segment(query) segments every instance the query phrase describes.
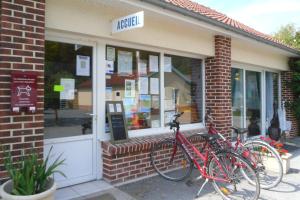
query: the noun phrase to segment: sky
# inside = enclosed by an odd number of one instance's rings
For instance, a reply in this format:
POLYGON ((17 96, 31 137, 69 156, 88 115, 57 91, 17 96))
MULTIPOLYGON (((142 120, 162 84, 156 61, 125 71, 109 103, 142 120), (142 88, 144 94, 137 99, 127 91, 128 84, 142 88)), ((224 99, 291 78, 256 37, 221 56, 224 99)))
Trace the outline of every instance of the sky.
POLYGON ((275 33, 281 26, 289 23, 293 23, 300 30, 300 0, 191 0, 206 6, 218 11, 222 13, 255 29, 264 33, 271 34, 275 33))

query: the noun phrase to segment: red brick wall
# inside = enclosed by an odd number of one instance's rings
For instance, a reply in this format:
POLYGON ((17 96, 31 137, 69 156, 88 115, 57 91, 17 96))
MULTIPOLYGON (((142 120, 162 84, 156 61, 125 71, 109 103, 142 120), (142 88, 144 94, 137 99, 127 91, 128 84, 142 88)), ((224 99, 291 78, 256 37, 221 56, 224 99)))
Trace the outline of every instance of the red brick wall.
MULTIPOLYGON (((127 142, 119 144, 113 144, 109 142, 102 142, 102 146, 103 152, 102 151, 103 163, 103 178, 107 181, 113 184, 118 184, 126 182, 132 180, 149 176, 157 174, 150 162, 150 151, 154 144, 159 141, 174 136, 171 134, 166 134, 166 135, 132 138, 127 142)), ((196 147, 200 147, 202 143, 201 137, 194 137, 191 140, 196 147)), ((193 130, 185 133, 187 137, 203 130, 193 130)), ((162 163, 162 167, 164 167, 164 163, 162 163)))
MULTIPOLYGON (((281 72, 281 86, 282 100, 288 103, 293 101, 294 99, 294 97, 291 89, 289 85, 289 83, 291 80, 292 76, 292 72, 290 71, 283 71, 285 72, 281 72)), ((295 116, 292 110, 287 107, 286 110, 286 112, 287 120, 292 122, 292 125, 291 136, 295 136, 299 134, 299 125, 295 116)))
POLYGON ((228 136, 230 132, 230 128, 232 124, 232 120, 231 87, 231 38, 223 36, 217 35, 215 38, 215 57, 210 57, 205 60, 205 77, 206 85, 205 92, 206 97, 205 102, 207 111, 210 107, 212 110, 212 116, 217 129, 222 133, 228 136))
MULTIPOLYGON (((0 35, 0 144, 8 147, 12 150, 12 154, 17 157, 21 154, 21 150, 25 148, 30 148, 32 145, 42 152, 43 146, 43 108, 44 84, 43 86, 44 58, 45 6, 45 0, 1 0, 0 5, 1 12, 0 21, 1 30, 0 35), (10 109, 10 75, 13 70, 35 71, 38 75, 38 97, 37 112, 33 114, 23 112, 18 114, 13 114, 10 109)), ((3 167, 3 156, 0 152, 0 179, 6 176, 3 167)))

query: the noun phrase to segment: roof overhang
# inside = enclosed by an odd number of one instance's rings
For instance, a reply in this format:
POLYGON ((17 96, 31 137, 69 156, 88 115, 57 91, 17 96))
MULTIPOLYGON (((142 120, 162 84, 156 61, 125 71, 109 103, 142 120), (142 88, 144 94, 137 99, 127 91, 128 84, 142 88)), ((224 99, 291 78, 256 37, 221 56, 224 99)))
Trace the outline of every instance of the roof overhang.
POLYGON ((280 49, 291 53, 300 56, 300 51, 280 44, 249 33, 231 26, 218 21, 203 15, 188 10, 174 5, 167 2, 163 0, 140 0, 142 1, 171 11, 182 14, 182 15, 190 17, 201 21, 209 24, 215 26, 222 28, 226 30, 243 36, 257 41, 280 49))

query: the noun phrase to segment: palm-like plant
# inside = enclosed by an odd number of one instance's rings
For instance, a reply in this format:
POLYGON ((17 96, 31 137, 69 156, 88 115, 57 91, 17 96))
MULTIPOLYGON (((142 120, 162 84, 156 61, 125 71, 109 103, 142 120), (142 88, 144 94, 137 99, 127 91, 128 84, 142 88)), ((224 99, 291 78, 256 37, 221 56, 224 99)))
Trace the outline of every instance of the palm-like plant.
POLYGON ((50 155, 53 147, 51 147, 45 160, 40 160, 37 153, 32 149, 30 154, 26 155, 25 156, 24 152, 18 162, 14 162, 10 151, 4 151, 5 158, 4 159, 4 164, 7 171, 11 179, 13 184, 13 188, 11 194, 16 195, 32 195, 40 193, 46 190, 49 183, 49 179, 54 173, 58 173, 65 177, 65 174, 56 169, 65 162, 65 159, 61 159, 62 153, 57 157, 53 163, 49 164, 50 155))

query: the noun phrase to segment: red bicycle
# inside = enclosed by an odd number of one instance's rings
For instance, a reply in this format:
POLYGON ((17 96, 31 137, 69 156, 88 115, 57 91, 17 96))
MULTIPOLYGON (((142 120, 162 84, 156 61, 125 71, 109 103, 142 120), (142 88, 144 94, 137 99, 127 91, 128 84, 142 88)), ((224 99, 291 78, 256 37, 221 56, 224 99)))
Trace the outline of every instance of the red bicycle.
POLYGON ((234 145, 214 128, 213 119, 210 115, 210 109, 206 116, 206 120, 208 124, 208 134, 214 135, 218 135, 219 137, 218 141, 219 145, 231 150, 239 154, 250 162, 253 168, 259 177, 260 183, 261 188, 265 189, 269 189, 274 187, 278 185, 281 181, 283 176, 283 170, 282 161, 280 156, 278 152, 272 146, 258 138, 252 138, 245 141, 243 140, 243 136, 248 133, 247 129, 232 127, 231 128, 237 136, 237 138, 234 145))
POLYGON ((166 139, 155 144, 152 149, 150 155, 151 163, 155 170, 163 177, 168 180, 175 181, 179 181, 189 177, 195 165, 201 175, 195 179, 204 178, 205 181, 198 191, 197 196, 199 196, 205 185, 210 181, 213 185, 216 191, 221 195, 223 199, 229 200, 234 199, 243 199, 254 200, 258 199, 260 192, 260 185, 257 175, 248 161, 238 154, 226 150, 218 144, 217 140, 219 139, 219 135, 203 134, 199 135, 206 141, 207 146, 202 154, 180 131, 180 125, 178 118, 184 113, 174 115, 175 119, 169 124, 171 129, 174 131, 174 138, 166 139))

